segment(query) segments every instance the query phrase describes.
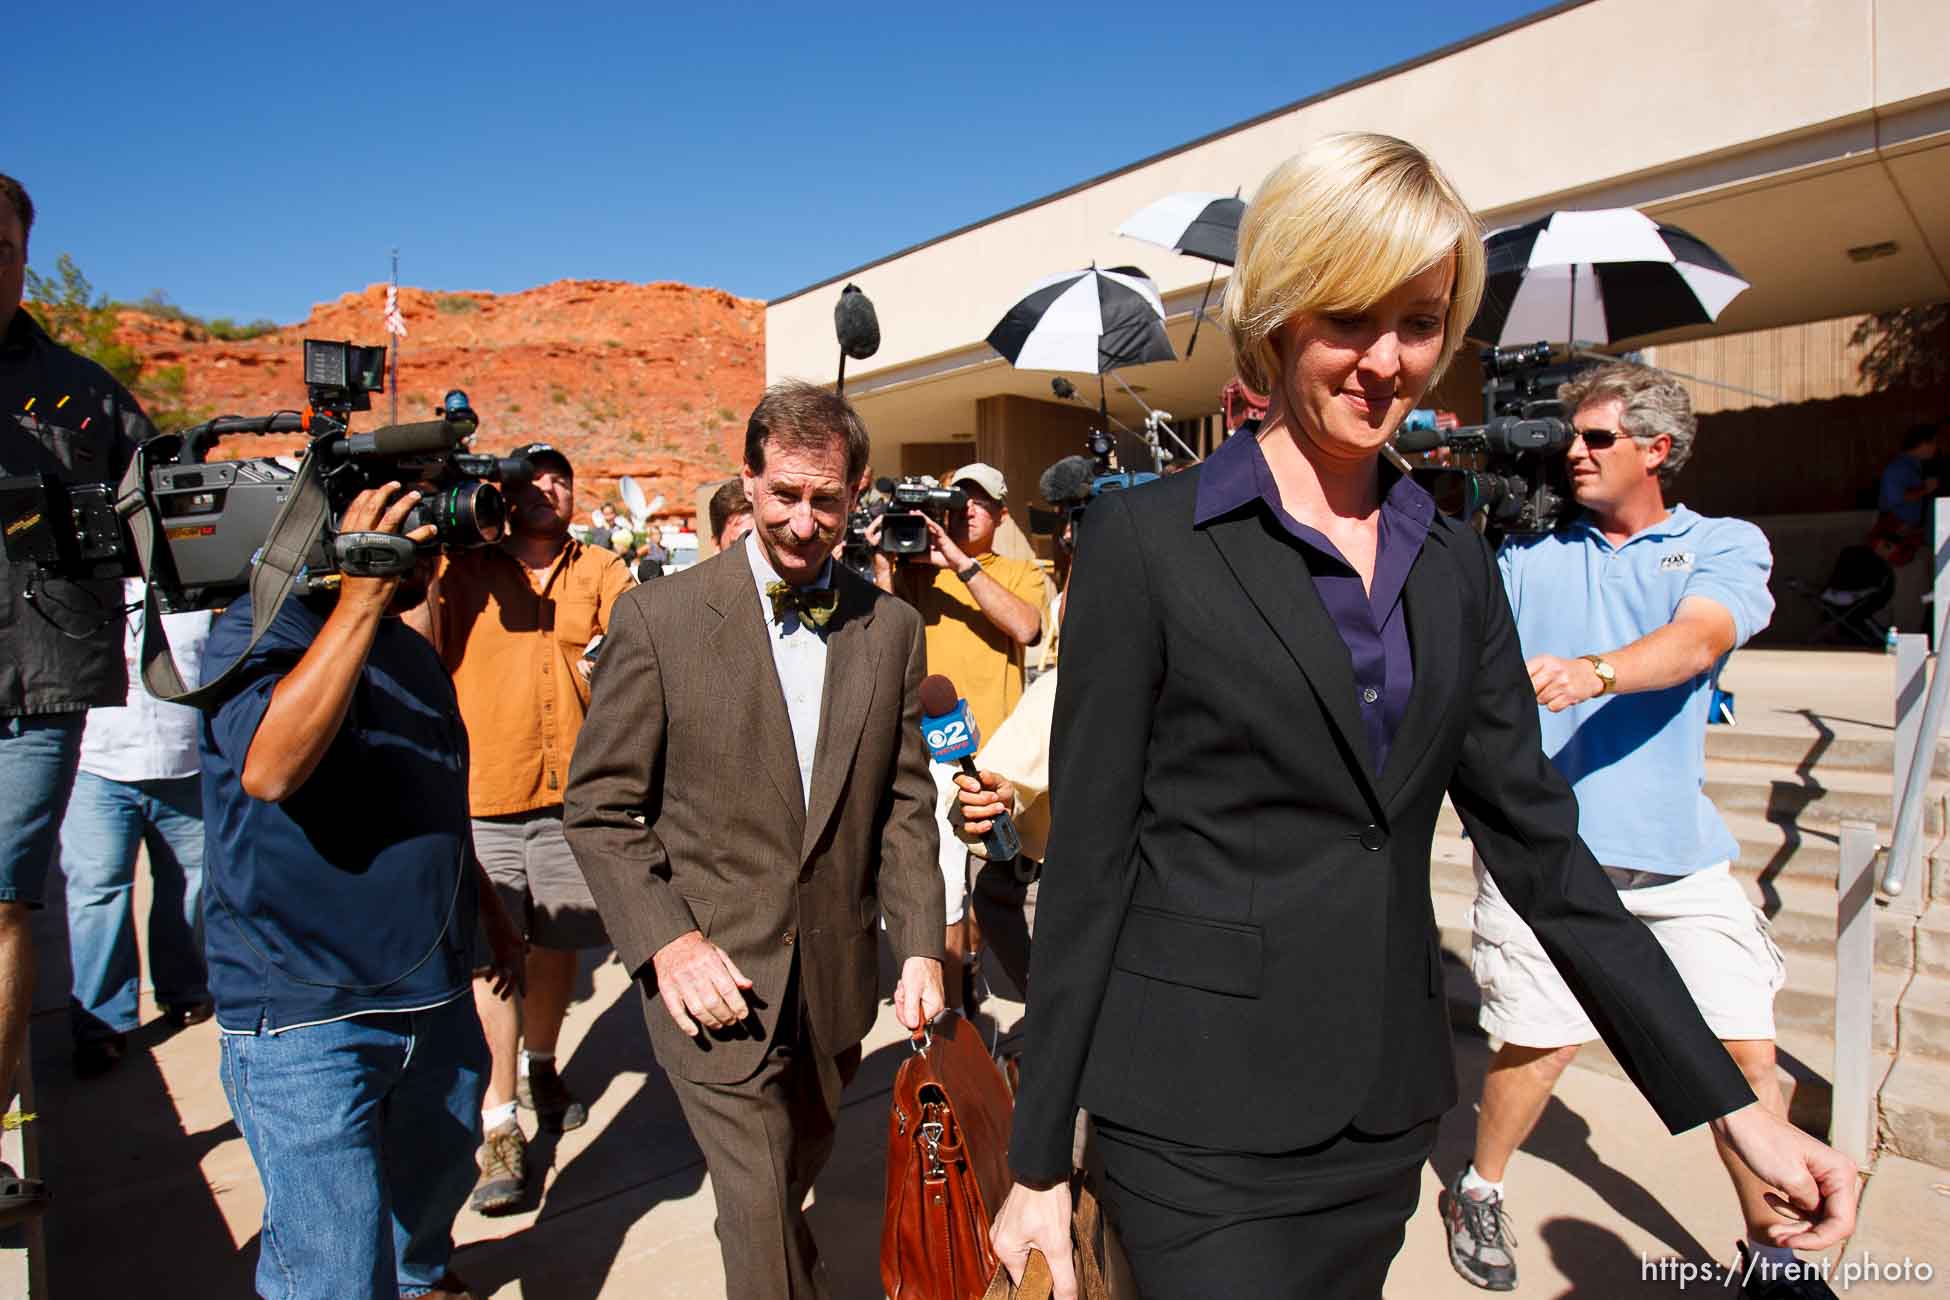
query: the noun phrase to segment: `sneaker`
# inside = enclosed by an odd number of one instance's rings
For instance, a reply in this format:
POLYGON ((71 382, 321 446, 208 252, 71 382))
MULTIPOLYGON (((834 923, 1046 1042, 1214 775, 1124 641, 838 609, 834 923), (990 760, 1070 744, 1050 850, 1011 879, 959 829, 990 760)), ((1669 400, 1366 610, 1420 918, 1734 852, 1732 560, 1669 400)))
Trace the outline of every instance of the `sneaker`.
POLYGON ((1837 1295, 1821 1277, 1819 1264, 1797 1260, 1775 1266, 1764 1261, 1753 1265, 1750 1247, 1743 1241, 1736 1244, 1736 1263, 1742 1283, 1739 1295, 1745 1300, 1838 1300, 1837 1295))
POLYGON ((581 1127, 587 1121, 587 1108, 583 1103, 573 1098, 562 1082, 553 1061, 530 1061, 528 1074, 518 1078, 516 1100, 521 1107, 534 1111, 542 1127, 553 1133, 561 1133, 581 1127))
POLYGON ((26 1178, 16 1175, 10 1165, 0 1161, 0 1228, 42 1213, 51 1198, 43 1180, 26 1178))
POLYGON ((75 1077, 80 1080, 94 1079, 107 1074, 121 1062, 127 1051, 126 1035, 116 1034, 104 1038, 81 1040, 73 1049, 72 1064, 75 1077))
POLYGON ((470 1289, 466 1283, 450 1270, 428 1290, 414 1293, 414 1297, 428 1297, 443 1296, 463 1297, 467 1300, 484 1300, 479 1294, 470 1289))
POLYGON ((1477 1287, 1494 1291, 1514 1290, 1518 1278, 1514 1261, 1514 1235, 1500 1195, 1481 1198, 1461 1192, 1461 1172, 1440 1197, 1439 1203, 1452 1265, 1464 1279, 1477 1287))
POLYGON ((508 1213, 519 1208, 524 1198, 526 1174, 525 1163, 525 1140, 518 1124, 511 1120, 486 1134, 477 1154, 480 1176, 469 1200, 470 1209, 488 1215, 508 1213))

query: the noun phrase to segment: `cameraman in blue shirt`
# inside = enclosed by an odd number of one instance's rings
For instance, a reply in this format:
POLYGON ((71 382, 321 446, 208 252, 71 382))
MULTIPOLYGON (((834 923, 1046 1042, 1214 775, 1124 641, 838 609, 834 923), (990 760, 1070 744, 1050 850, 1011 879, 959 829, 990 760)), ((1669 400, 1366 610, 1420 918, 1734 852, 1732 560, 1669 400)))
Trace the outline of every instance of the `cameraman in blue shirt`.
MULTIPOLYGON (((1786 970, 1763 917, 1730 871, 1739 846, 1703 790, 1705 733, 1716 665, 1769 623, 1771 551, 1761 530, 1740 519, 1704 517, 1664 497, 1693 448, 1697 424, 1685 388, 1665 372, 1620 361, 1588 370, 1558 392, 1577 434, 1566 454, 1569 483, 1582 512, 1558 532, 1506 542, 1498 560, 1538 703, 1544 749, 1578 796, 1580 833, 1632 912, 1649 926, 1764 1107, 1785 1119, 1786 1106, 1776 1079, 1773 1002, 1786 970)), ((1471 967, 1482 994, 1481 1026, 1500 1042, 1485 1081, 1472 1162, 1441 1198, 1451 1261, 1467 1280, 1491 1290, 1512 1290, 1517 1273, 1502 1206, 1506 1164, 1540 1119, 1559 1075, 1596 1031, 1528 927, 1479 867, 1471 967)), ((1817 1277, 1801 1277, 1791 1252, 1770 1244, 1764 1229, 1780 1220, 1753 1174, 1723 1147, 1747 1230, 1741 1262, 1745 1297, 1832 1297, 1817 1277)))
MULTIPOLYGON (((466 738, 449 678, 432 647, 395 616, 423 600, 432 570, 430 553, 407 578, 343 578, 336 598, 288 598, 254 648, 250 598, 235 602, 215 625, 205 648, 206 680, 240 662, 226 696, 203 718, 201 747, 206 833, 205 918, 210 988, 222 1037, 222 1083, 266 1191, 256 1286, 278 1300, 471 1294, 449 1270, 452 1224, 472 1185, 489 1057, 470 991, 476 907, 487 929, 498 980, 519 981, 522 942, 490 888, 482 887, 470 835, 466 738)), ((342 530, 397 533, 419 494, 390 484, 360 494, 343 513, 342 530)), ((424 544, 435 532, 430 524, 407 535, 424 544)))

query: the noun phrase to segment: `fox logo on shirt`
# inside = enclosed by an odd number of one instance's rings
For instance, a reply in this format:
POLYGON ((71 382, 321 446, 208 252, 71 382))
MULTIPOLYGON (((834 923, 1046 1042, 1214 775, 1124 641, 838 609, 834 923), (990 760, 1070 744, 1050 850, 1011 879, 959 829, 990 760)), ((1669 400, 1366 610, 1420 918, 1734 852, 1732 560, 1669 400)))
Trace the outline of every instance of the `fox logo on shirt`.
POLYGON ((1659 562, 1660 572, 1680 572, 1691 571, 1694 566, 1694 554, 1690 552, 1673 552, 1662 556, 1659 562))

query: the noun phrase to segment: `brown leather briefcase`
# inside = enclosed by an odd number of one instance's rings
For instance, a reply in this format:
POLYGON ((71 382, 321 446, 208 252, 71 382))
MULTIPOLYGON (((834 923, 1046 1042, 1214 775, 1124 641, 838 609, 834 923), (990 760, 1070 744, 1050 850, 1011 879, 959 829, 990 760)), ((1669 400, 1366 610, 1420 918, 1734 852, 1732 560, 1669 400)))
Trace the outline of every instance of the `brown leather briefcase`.
POLYGON ((881 1252, 881 1275, 888 1300, 981 1300, 998 1265, 988 1239, 990 1222, 1011 1182, 1006 1159, 1013 1107, 1008 1086, 974 1027, 958 1014, 948 1011, 927 1026, 895 1080, 889 1124, 886 1196, 881 1252))

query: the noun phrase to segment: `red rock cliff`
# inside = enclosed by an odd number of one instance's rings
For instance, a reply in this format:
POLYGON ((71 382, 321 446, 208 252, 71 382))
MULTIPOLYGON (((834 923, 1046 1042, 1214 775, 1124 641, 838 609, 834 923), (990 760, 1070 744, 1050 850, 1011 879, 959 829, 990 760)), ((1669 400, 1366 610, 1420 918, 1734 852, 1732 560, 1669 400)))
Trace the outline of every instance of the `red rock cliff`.
MULTIPOLYGON (((399 358, 399 419, 427 420, 448 388, 465 388, 482 422, 474 449, 500 453, 526 441, 547 440, 565 448, 577 470, 578 518, 614 495, 617 476, 633 475, 650 495, 666 495, 666 515, 691 515, 697 487, 733 472, 740 458, 745 418, 764 388, 763 303, 671 282, 561 281, 512 295, 401 288, 400 303, 408 331, 399 358)), ((186 403, 220 414, 258 414, 304 407, 300 341, 308 337, 372 344, 392 341, 383 328, 384 285, 375 285, 316 307, 306 321, 248 341, 227 342, 180 323, 126 311, 120 332, 150 366, 183 365, 186 403)), ((230 438, 214 454, 230 459, 293 450, 300 439, 230 438)), ((372 411, 354 416, 355 432, 389 422, 391 393, 374 396, 372 411)))

